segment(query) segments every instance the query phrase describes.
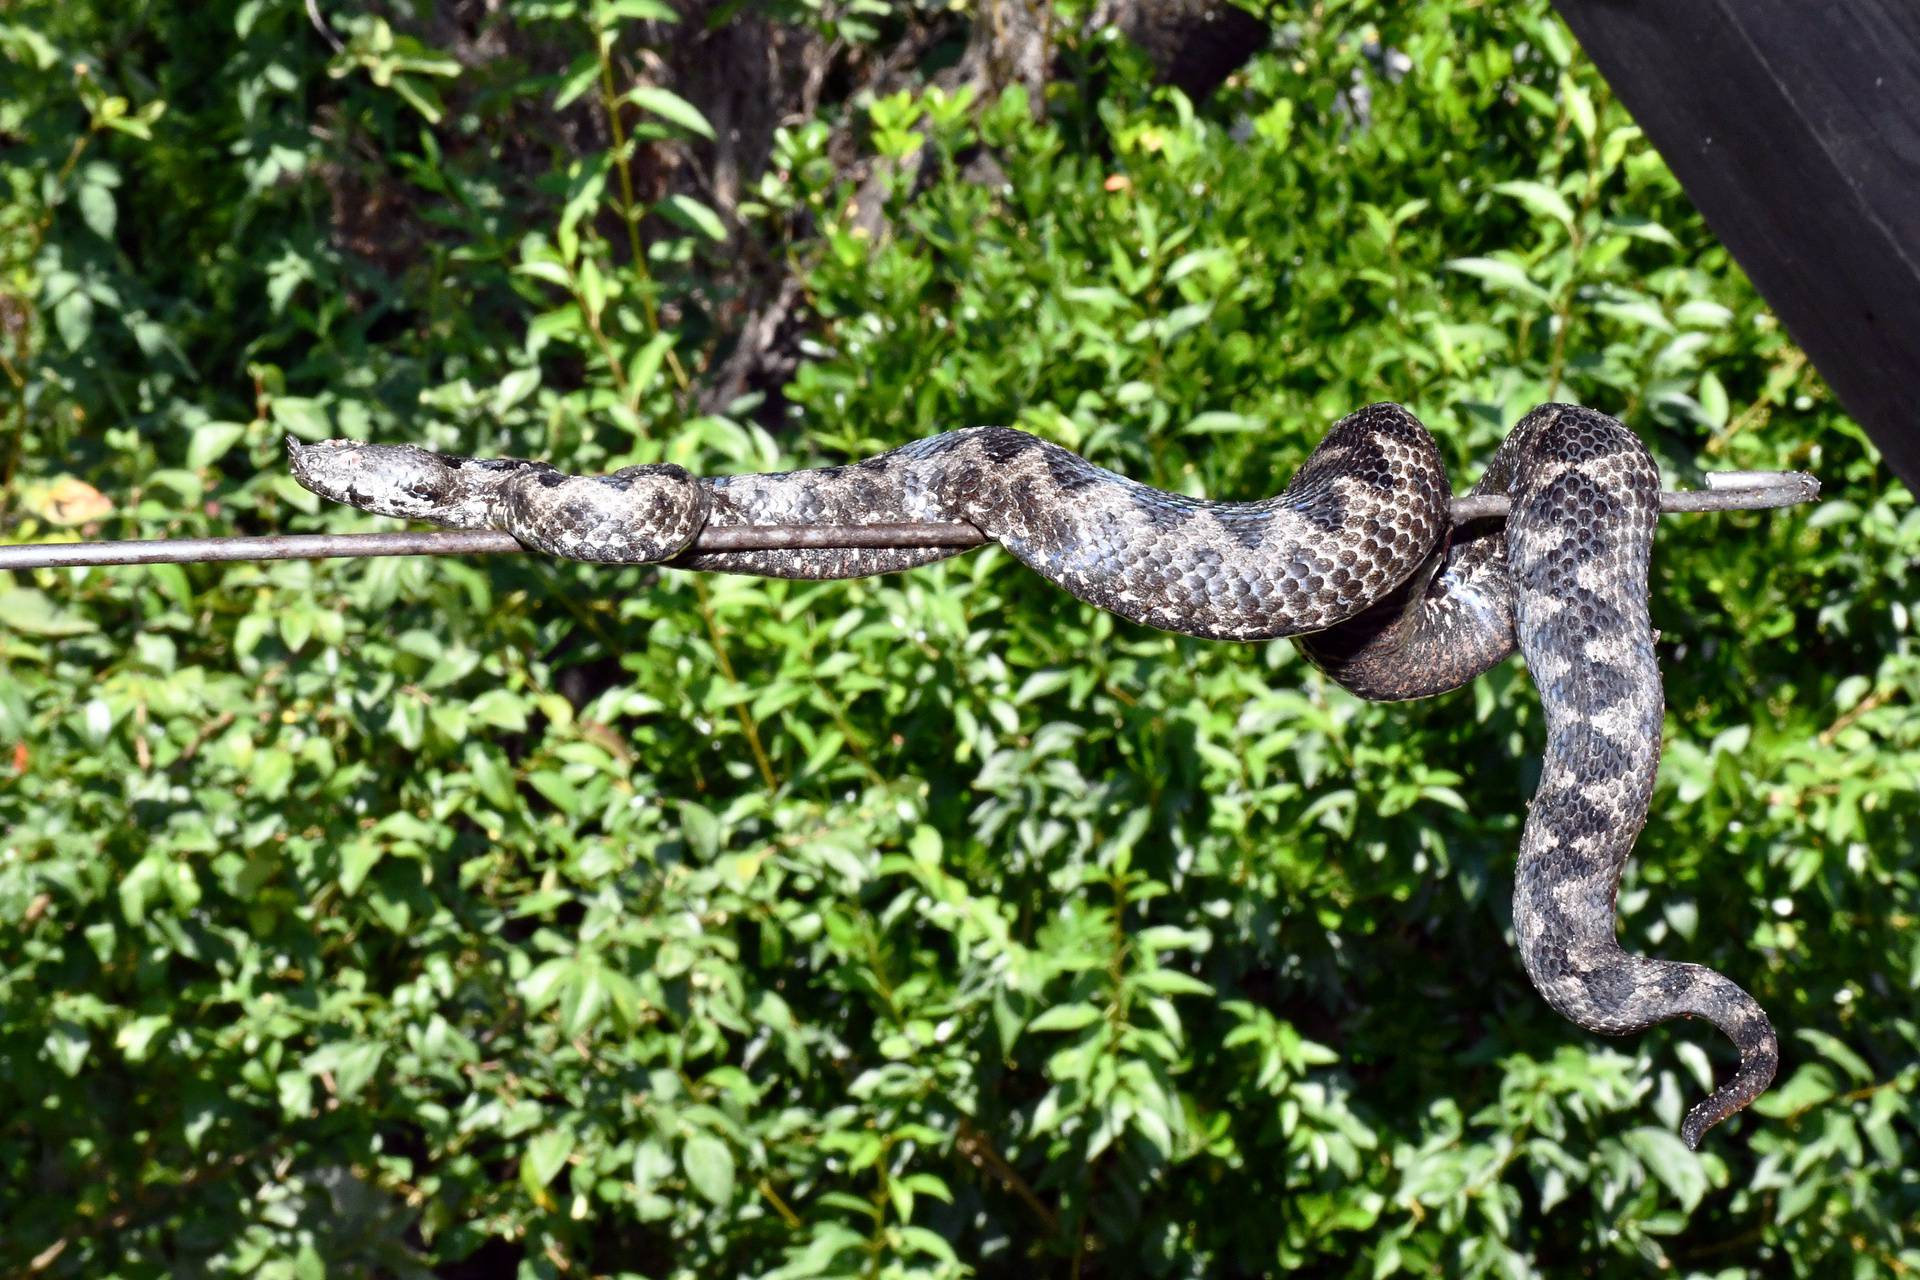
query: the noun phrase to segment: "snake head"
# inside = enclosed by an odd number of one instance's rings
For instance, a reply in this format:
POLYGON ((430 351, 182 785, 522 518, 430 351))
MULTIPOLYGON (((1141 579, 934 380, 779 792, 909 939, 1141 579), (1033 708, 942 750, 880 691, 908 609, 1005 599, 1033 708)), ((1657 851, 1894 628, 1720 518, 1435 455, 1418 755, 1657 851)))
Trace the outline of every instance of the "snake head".
POLYGON ((462 461, 410 445, 377 445, 348 440, 329 440, 306 446, 289 437, 287 443, 290 466, 297 483, 317 495, 381 515, 446 524, 462 523, 457 472, 462 461))

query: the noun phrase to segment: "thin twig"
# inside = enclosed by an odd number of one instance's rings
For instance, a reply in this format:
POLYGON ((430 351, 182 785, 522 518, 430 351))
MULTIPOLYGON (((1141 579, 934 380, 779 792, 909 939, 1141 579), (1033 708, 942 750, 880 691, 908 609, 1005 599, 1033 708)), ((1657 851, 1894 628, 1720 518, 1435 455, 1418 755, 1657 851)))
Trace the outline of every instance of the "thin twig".
MULTIPOLYGON (((723 631, 717 620, 705 582, 697 577, 693 582, 698 609, 708 633, 712 650, 721 674, 728 683, 737 685, 739 681, 726 647, 723 631)), ((767 791, 771 794, 779 790, 780 782, 758 732, 757 723, 746 701, 735 702, 735 711, 767 791)))
POLYGON ((1883 687, 1871 691, 1818 735, 1818 743, 1823 747, 1830 746, 1841 733, 1863 716, 1883 705, 1894 696, 1894 688, 1883 687))
MULTIPOLYGON (((493 531, 413 531, 386 533, 103 541, 0 545, 0 571, 93 566, 424 555, 506 554, 526 550, 512 535, 493 531)), ((971 548, 991 540, 971 524, 954 523, 707 527, 691 543, 685 555, 771 550, 971 548)), ((1709 489, 1660 493, 1660 510, 1667 514, 1784 507, 1811 501, 1819 495, 1818 480, 1801 472, 1723 472, 1708 475, 1709 489)), ((1474 495, 1452 500, 1454 523, 1505 518, 1510 501, 1501 495, 1474 495)))
MULTIPOLYGON (((631 159, 620 111, 621 98, 614 81, 610 42, 595 33, 599 61, 602 104, 607 117, 613 146, 611 152, 620 182, 622 202, 619 211, 627 230, 631 268, 639 279, 638 298, 651 336, 661 333, 657 304, 651 292, 653 283, 639 226, 642 213, 636 201, 631 159)), ((665 360, 683 393, 691 387, 690 379, 670 344, 665 350, 665 360)), ((622 386, 623 397, 630 409, 638 409, 637 401, 645 388, 636 388, 630 393, 622 386)))
POLYGON ((337 55, 345 53, 346 47, 332 30, 321 13, 316 0, 306 0, 306 11, 311 24, 323 37, 337 55))
POLYGON ((1008 1191, 1016 1196, 1053 1235, 1059 1232, 1060 1224, 1056 1213, 1041 1200, 1032 1187, 995 1147, 989 1134, 977 1127, 963 1114, 958 1118, 954 1147, 955 1153, 979 1171, 997 1180, 1008 1191))

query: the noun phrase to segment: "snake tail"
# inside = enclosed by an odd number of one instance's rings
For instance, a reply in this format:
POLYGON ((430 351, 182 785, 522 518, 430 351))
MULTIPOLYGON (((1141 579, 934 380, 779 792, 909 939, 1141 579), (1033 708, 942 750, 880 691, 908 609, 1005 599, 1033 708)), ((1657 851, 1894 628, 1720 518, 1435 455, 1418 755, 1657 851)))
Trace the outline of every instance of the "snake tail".
POLYGON ((1643 957, 1623 951, 1615 936, 1615 902, 1620 874, 1647 814, 1659 760, 1663 699, 1647 602, 1648 569, 1657 507, 1658 474, 1643 444, 1616 421, 1588 410, 1546 405, 1515 429, 1538 434, 1520 453, 1513 480, 1507 543, 1518 641, 1541 696, 1548 729, 1542 775, 1524 828, 1515 876, 1514 924, 1523 964, 1534 985, 1554 1009, 1589 1031, 1624 1036, 1681 1016, 1706 1019, 1732 1039, 1742 1059, 1735 1076, 1688 1112, 1681 1135, 1695 1149, 1708 1129, 1748 1105, 1771 1081, 1779 1055, 1774 1032, 1759 1004, 1732 980, 1702 966, 1643 957))

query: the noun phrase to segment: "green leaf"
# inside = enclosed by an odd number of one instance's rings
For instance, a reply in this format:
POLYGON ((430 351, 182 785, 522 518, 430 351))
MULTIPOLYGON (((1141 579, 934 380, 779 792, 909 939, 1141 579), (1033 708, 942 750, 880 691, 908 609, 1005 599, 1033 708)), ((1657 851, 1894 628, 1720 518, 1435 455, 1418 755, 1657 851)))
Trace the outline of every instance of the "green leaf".
POLYGON ((560 1008, 560 1017, 563 1033, 570 1039, 579 1037, 594 1027, 607 1007, 610 993, 602 966, 595 961, 575 965, 566 986, 560 1008))
POLYGON ((1814 1048, 1820 1055, 1841 1068, 1858 1083, 1865 1084, 1874 1080, 1874 1071, 1867 1062, 1836 1036, 1815 1027, 1804 1027, 1797 1030, 1796 1035, 1814 1048))
POLYGON ((532 394, 540 386, 542 374, 538 366, 513 370, 503 377, 497 387, 492 406, 492 412, 497 416, 502 415, 532 394))
POLYGON ((526 781, 532 788, 564 814, 575 815, 580 813, 584 802, 578 787, 564 775, 551 770, 538 770, 528 775, 526 781))
POLYGON ((46 1055, 63 1075, 70 1078, 77 1077, 90 1055, 91 1038, 84 1026, 62 1019, 48 1033, 42 1045, 46 1055))
POLYGON ((719 1138, 704 1133, 688 1138, 682 1149, 682 1164, 690 1184, 708 1201, 718 1207, 731 1203, 734 1194, 735 1164, 731 1149, 719 1138))
POLYGON ((1724 328, 1734 320, 1733 311, 1721 304, 1707 299, 1692 299, 1678 306, 1674 314, 1675 321, 1684 327, 1697 328, 1724 328))
POLYGON ((1774 1221, 1782 1226, 1788 1224, 1819 1202, 1827 1188, 1821 1180, 1812 1178, 1804 1178, 1789 1182, 1781 1191, 1774 1209, 1774 1221))
POLYGON ((570 290, 573 285, 572 278, 561 263, 543 259, 521 262, 513 269, 518 273, 534 277, 570 290))
POLYGON ((1530 279, 1523 267, 1511 262, 1494 258, 1475 257, 1448 260, 1445 264, 1447 269, 1479 278, 1497 291, 1516 294, 1535 302, 1544 304, 1550 301, 1547 291, 1530 279))
POLYGON ((623 19, 654 21, 677 24, 680 15, 662 0, 595 0, 594 9, 595 22, 599 25, 608 25, 623 19))
POLYGON ((1028 1024, 1028 1030, 1038 1032, 1079 1030, 1101 1020, 1104 1015, 1098 1007, 1085 1003, 1070 1003, 1052 1007, 1042 1012, 1028 1024))
POLYGON ((336 1094, 343 1100, 355 1099, 372 1079, 386 1051, 382 1043, 368 1041, 342 1041, 327 1045, 307 1056, 302 1065, 306 1072, 316 1075, 324 1073, 331 1076, 336 1094))
POLYGON ((245 436, 246 424, 231 422, 208 422, 194 429, 187 451, 185 462, 189 468, 197 469, 204 468, 223 456, 245 436))
POLYGON ((130 924, 140 924, 144 918, 148 907, 163 890, 161 882, 165 872, 165 857, 148 854, 123 876, 116 888, 117 895, 123 916, 130 924))
POLYGON ((346 841, 340 848, 340 869, 338 881, 342 891, 350 896, 357 893, 372 869, 385 854, 384 846, 372 838, 362 835, 346 841))
POLYGON ((1606 220, 1605 226, 1609 231, 1635 238, 1643 239, 1671 247, 1677 247, 1678 242, 1670 231, 1659 223, 1640 215, 1620 215, 1606 220))
POLYGON ((527 701, 522 695, 503 688, 494 688, 483 691, 468 706, 469 713, 476 722, 512 733, 524 732, 528 728, 527 701))
POLYGON ((104 184, 96 182, 84 182, 76 188, 75 196, 83 220, 90 230, 104 240, 112 240, 116 229, 117 208, 112 190, 104 184))
POLYGON ((901 1242, 912 1252, 929 1256, 957 1269, 961 1265, 958 1256, 945 1238, 932 1230, 914 1225, 903 1225, 898 1229, 901 1242))
POLYGON ((562 80, 552 100, 552 110, 557 112, 563 111, 596 85, 600 76, 600 60, 597 52, 585 52, 576 57, 562 80))
POLYGON ((1666 333, 1674 333, 1674 326, 1658 303, 1649 298, 1623 297, 1598 301, 1594 305, 1594 311, 1625 323, 1666 333))
MULTIPOLYGON (((1491 188, 1496 192, 1516 199, 1532 213, 1553 218, 1570 230, 1575 220, 1574 210, 1559 192, 1541 182, 1526 180, 1496 182, 1491 188)), ((1462 269, 1457 262, 1447 264, 1457 269, 1462 269)), ((1460 261, 1477 261, 1469 259, 1460 261)))
POLYGON ((97 624, 87 618, 60 607, 42 592, 31 588, 0 587, 0 630, 21 634, 54 637, 88 634, 98 630, 97 624))
POLYGON ((68 350, 75 351, 85 346, 91 334, 94 311, 94 301, 86 291, 78 286, 76 281, 76 286, 69 290, 53 304, 54 326, 68 350))
POLYGON ((1071 678, 1071 672, 1064 669, 1034 672, 1025 679, 1013 697, 1014 705, 1019 706, 1047 696, 1066 686, 1071 678))
POLYGON ((155 1014, 136 1017, 121 1027, 115 1037, 115 1047, 121 1050, 130 1062, 139 1063, 147 1058, 154 1039, 169 1028, 171 1021, 166 1015, 155 1014))
POLYGON ((1710 371, 1703 374, 1700 381, 1697 397, 1704 421, 1717 430, 1725 427, 1729 419, 1730 407, 1727 392, 1717 375, 1710 371))
POLYGON ((1650 1127, 1632 1129, 1622 1136, 1622 1141, 1671 1192, 1680 1203, 1683 1210, 1689 1212, 1698 1205, 1708 1188, 1708 1179, 1700 1157, 1688 1149, 1680 1138, 1667 1130, 1650 1127))
POLYGON ((518 984, 520 992, 531 1008, 538 1011, 557 999, 563 983, 570 981, 579 965, 571 956, 548 960, 536 968, 518 984))
POLYGON ((521 1182, 531 1193, 539 1194, 566 1164, 576 1145, 575 1134, 565 1129, 550 1129, 537 1134, 527 1143, 521 1164, 521 1182))
POLYGON ((629 397, 636 404, 651 388, 666 357, 673 349, 677 340, 674 332, 664 331, 654 335, 635 353, 628 372, 629 397))
POLYGON ((722 840, 721 827, 714 813, 688 800, 680 806, 681 824, 689 848, 697 859, 703 863, 710 862, 719 854, 722 840))
POLYGON ((1567 32, 1557 19, 1549 15, 1544 20, 1529 24, 1528 28, 1540 42, 1541 46, 1557 66, 1566 67, 1574 61, 1575 51, 1567 32))
POLYGON ((1154 969, 1134 975, 1132 981, 1140 988, 1161 994, 1211 996, 1214 990, 1209 984, 1185 974, 1163 969, 1154 969))
POLYGON ((1598 126, 1597 115, 1590 92, 1568 71, 1562 71, 1558 79, 1559 92, 1567 107, 1568 115, 1576 130, 1582 138, 1591 141, 1596 135, 1598 126))
POLYGON ((335 434, 324 405, 314 399, 302 397, 281 396, 273 399, 270 409, 270 417, 281 430, 309 441, 323 440, 335 434))
POLYGON ((688 131, 711 141, 716 138, 713 128, 697 108, 669 90, 656 86, 641 85, 626 93, 625 100, 688 131))
POLYGON ((726 226, 712 209, 690 197, 676 193, 668 196, 656 206, 660 212, 672 221, 700 233, 717 242, 727 240, 726 226))
POLYGON ((1181 430, 1182 434, 1207 434, 1252 433, 1264 430, 1269 426, 1264 419, 1223 411, 1207 411, 1191 418, 1181 430))

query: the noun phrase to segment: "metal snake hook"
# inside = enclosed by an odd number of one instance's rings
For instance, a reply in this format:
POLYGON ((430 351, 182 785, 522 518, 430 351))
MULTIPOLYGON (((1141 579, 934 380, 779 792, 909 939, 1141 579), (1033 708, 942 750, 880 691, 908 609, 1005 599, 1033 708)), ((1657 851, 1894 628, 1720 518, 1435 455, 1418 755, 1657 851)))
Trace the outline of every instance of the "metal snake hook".
MULTIPOLYGON (((129 565, 424 555, 511 554, 526 550, 509 534, 492 531, 445 531, 80 541, 0 545, 0 571, 129 565)), ((977 528, 964 523, 793 526, 751 525, 703 529, 686 553, 808 549, 970 548, 989 541, 977 528)), ((1662 491, 1658 507, 1663 514, 1786 507, 1816 500, 1821 489, 1817 478, 1805 472, 1731 471, 1706 474, 1706 490, 1662 491)), ((1501 494, 1454 498, 1452 512, 1454 524, 1506 518, 1510 500, 1501 494)))

